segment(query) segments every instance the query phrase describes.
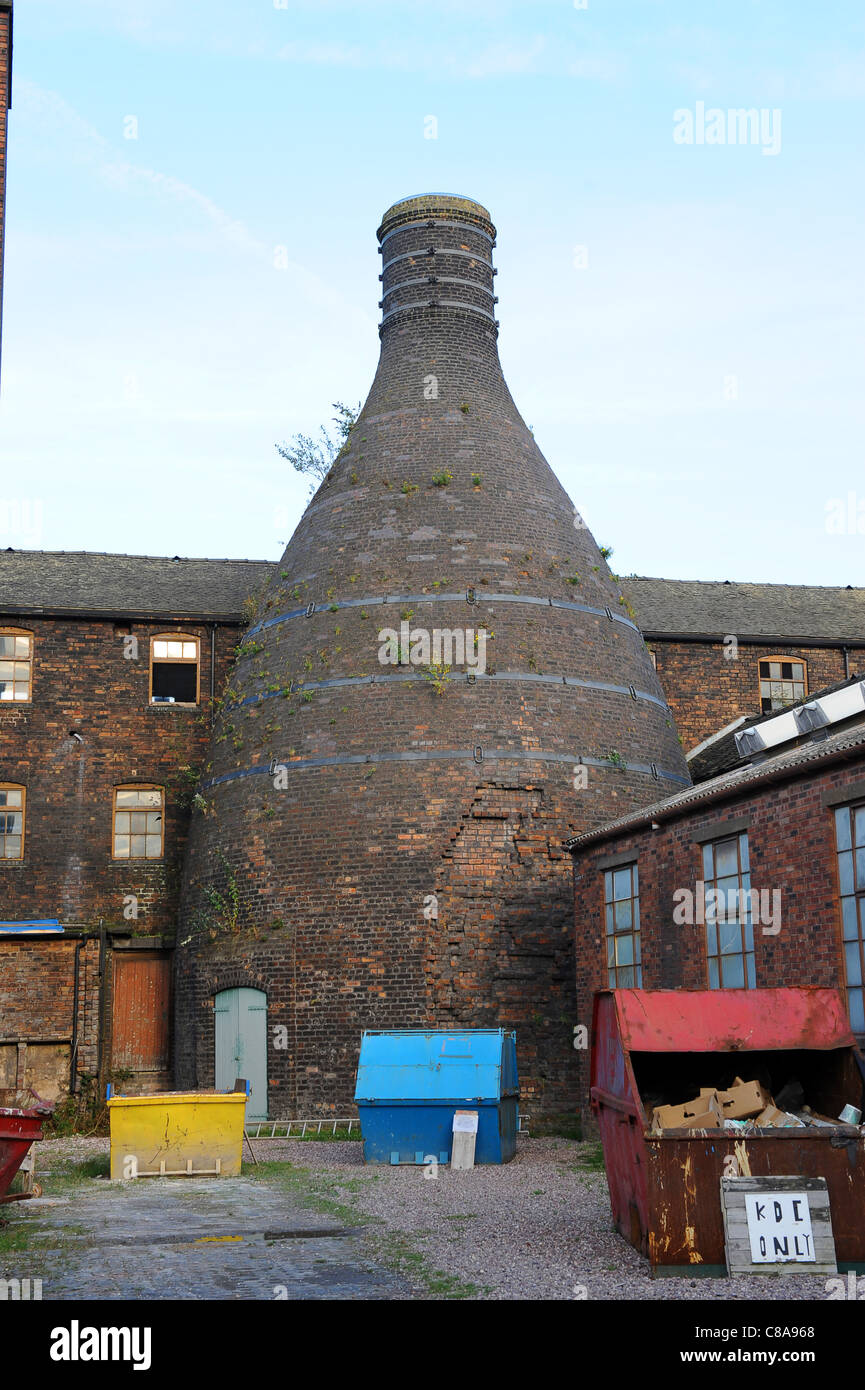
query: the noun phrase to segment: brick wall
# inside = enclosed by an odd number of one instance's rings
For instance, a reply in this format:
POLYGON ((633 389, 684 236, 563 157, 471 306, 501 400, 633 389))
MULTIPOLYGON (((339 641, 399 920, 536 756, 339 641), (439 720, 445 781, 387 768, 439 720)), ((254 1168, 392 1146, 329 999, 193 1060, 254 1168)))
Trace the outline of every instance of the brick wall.
MULTIPOLYGON (((58 918, 65 924, 130 927, 124 916, 124 895, 138 897, 138 927, 143 931, 174 932, 178 881, 185 846, 192 781, 183 768, 202 769, 210 732, 210 633, 206 625, 135 624, 139 659, 124 659, 124 631, 108 621, 0 619, 0 625, 30 631, 34 637, 32 704, 0 704, 0 781, 25 784, 28 798, 23 860, 0 860, 0 913, 7 919, 58 918), (113 789, 119 784, 140 782, 166 787, 165 856, 157 862, 111 860, 113 789), (149 637, 167 631, 181 631, 201 638, 201 704, 197 707, 149 704, 149 637)), ((223 683, 236 639, 233 628, 217 629, 216 689, 223 683)))
MULTIPOLYGON (((653 831, 648 827, 600 841, 574 853, 574 886, 578 1020, 590 1028, 593 990, 608 987, 604 950, 604 872, 598 862, 611 855, 633 854, 638 864, 644 989, 708 989, 705 925, 678 925, 673 919, 676 889, 692 889, 702 877, 701 845, 694 836, 719 823, 746 817, 751 867, 751 888, 781 891, 781 925, 776 936, 755 927, 756 987, 795 986, 844 987, 844 972, 841 942, 833 809, 823 804, 824 793, 861 782, 865 761, 861 754, 853 761, 831 765, 788 781, 698 807, 653 831)), ((588 1052, 581 1055, 581 1099, 588 1114, 588 1052)))
POLYGON ((32 1086, 46 1099, 55 1099, 68 1089, 73 1045, 76 1051, 76 1071, 95 1073, 97 1064, 99 1016, 99 942, 93 939, 32 940, 0 937, 0 1092, 32 1086), (78 983, 76 1009, 76 970, 78 983))
MULTIPOLYGON (((0 920, 59 918, 66 928, 113 931, 153 938, 155 943, 173 943, 181 868, 186 844, 193 771, 203 769, 210 735, 211 646, 209 625, 191 623, 115 624, 105 620, 0 618, 0 624, 34 634, 32 704, 0 704, 0 782, 22 783, 27 790, 24 856, 21 861, 0 859, 0 920), (117 784, 151 782, 166 789, 165 855, 161 861, 112 860, 113 789, 117 784), (197 636, 201 642, 201 701, 197 707, 148 704, 150 636, 171 631, 197 636), (124 636, 137 637, 139 659, 124 658, 124 636), (138 900, 138 918, 127 917, 131 896, 138 900)), ((0 938, 0 1036, 7 1041, 70 1037, 74 973, 74 939, 33 941, 0 938)), ((85 1071, 95 1069, 99 1007, 94 945, 88 940, 79 964, 80 1017, 78 1067, 85 1071)), ((237 639, 236 628, 222 625, 216 629, 215 691, 223 685, 237 639)), ((106 998, 106 1029, 110 1034, 110 998, 106 998)), ((7 1048, 0 1071, 12 1066, 7 1048)), ((32 1051, 27 1075, 35 1076, 32 1051)))
MULTIPOLYGON (((758 664, 761 659, 779 657, 807 662, 807 689, 812 693, 842 680, 847 676, 842 648, 778 645, 760 646, 740 643, 736 659, 728 659, 723 643, 675 642, 653 638, 648 644, 656 659, 656 669, 686 752, 740 716, 757 716, 761 711, 758 664)), ((865 652, 855 651, 850 653, 850 672, 865 668, 865 652)))

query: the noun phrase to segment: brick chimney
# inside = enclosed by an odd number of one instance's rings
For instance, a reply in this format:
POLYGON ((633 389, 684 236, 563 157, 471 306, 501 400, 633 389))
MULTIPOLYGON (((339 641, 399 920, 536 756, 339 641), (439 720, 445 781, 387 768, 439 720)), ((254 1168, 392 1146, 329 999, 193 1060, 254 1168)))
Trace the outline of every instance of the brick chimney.
POLYGON ((207 808, 192 821, 178 956, 178 1084, 213 1085, 215 993, 245 985, 266 995, 268 1027, 281 1027, 284 1046, 267 1052, 271 1114, 349 1114, 361 1029, 371 1027, 515 1027, 525 1104, 535 1111, 571 1111, 577 1098, 575 967, 571 874, 563 839, 688 784, 685 762, 648 651, 604 559, 516 409, 500 370, 493 256, 496 234, 487 209, 467 198, 432 194, 396 202, 382 219, 381 355, 375 379, 347 446, 309 504, 258 605, 231 678, 202 792, 207 808))

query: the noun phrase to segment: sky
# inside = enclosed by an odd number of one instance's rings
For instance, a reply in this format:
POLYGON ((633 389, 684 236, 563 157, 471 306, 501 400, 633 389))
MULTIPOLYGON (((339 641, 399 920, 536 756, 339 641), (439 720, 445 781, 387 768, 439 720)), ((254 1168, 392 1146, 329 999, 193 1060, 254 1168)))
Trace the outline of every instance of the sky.
POLYGON ((836 585, 865 584, 865 294, 863 290, 865 12, 858 0, 521 0, 15 0, 0 415, 0 547, 278 559, 306 504, 309 484, 279 457, 274 444, 330 420, 332 402, 364 400, 378 359, 378 222, 391 202, 425 191, 455 192, 482 201, 496 222, 501 361, 512 393, 539 445, 620 574, 836 585), (757 112, 745 129, 727 112, 757 112))

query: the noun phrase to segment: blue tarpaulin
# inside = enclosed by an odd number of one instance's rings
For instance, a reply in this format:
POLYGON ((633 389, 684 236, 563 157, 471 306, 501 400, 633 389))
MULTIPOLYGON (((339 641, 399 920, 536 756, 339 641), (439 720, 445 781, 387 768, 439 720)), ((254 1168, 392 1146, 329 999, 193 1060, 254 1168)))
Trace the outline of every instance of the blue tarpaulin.
POLYGON ((52 934, 62 934, 64 930, 57 919, 31 919, 26 921, 8 922, 0 921, 0 934, 14 934, 18 933, 27 934, 39 933, 52 934))

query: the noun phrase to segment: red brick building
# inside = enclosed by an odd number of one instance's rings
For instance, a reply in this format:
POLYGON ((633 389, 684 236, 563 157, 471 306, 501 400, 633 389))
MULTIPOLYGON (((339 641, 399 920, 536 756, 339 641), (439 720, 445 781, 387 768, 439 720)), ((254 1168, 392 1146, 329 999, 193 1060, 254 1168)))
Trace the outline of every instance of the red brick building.
POLYGON ((57 1094, 77 1072, 129 1070, 142 1074, 141 1085, 170 1082, 170 979, 178 896, 191 802, 205 763, 216 697, 225 680, 242 624, 244 601, 269 567, 250 563, 104 555, 0 551, 0 923, 0 1016, 0 1089, 32 1084, 45 1094, 57 1094), (44 923, 59 922, 62 936, 44 923))
MULTIPOLYGON (((590 1026, 592 992, 599 987, 638 987, 663 990, 810 985, 844 989, 855 1033, 865 1033, 865 684, 856 677, 782 714, 774 713, 721 740, 720 762, 729 764, 717 776, 568 842, 574 865, 578 1019, 590 1026)), ((586 1052, 581 1094, 585 1106, 588 1062, 586 1052)))
POLYGON ((783 706, 844 679, 865 663, 865 588, 692 581, 632 577, 621 582, 648 645, 686 753, 731 721, 783 706))

